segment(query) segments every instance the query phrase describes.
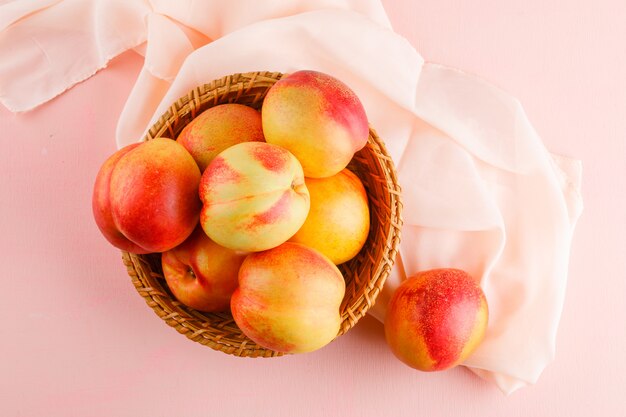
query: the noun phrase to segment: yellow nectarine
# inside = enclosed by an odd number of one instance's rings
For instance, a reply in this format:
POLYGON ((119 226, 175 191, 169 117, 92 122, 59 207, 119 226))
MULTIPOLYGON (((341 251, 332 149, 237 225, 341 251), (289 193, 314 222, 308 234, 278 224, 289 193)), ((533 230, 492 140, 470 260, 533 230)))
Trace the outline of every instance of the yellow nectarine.
POLYGON ((365 188, 358 177, 347 168, 330 177, 322 178, 305 178, 305 182, 310 195, 311 204, 308 216, 303 225, 290 240, 314 248, 328 257, 336 264, 344 263, 357 255, 367 240, 370 224, 368 199, 365 188))

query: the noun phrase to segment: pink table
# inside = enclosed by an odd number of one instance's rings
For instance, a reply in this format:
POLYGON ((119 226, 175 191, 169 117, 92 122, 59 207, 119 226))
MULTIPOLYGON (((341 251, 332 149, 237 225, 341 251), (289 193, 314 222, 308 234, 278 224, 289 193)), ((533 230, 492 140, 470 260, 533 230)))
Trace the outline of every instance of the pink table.
POLYGON ((368 317, 349 333, 316 353, 268 360, 234 358, 191 342, 160 321, 135 292, 117 251, 106 243, 93 223, 90 202, 93 180, 102 161, 115 150, 115 123, 142 63, 139 56, 129 52, 111 62, 109 68, 33 112, 15 115, 0 107, 0 248, 3 284, 0 299, 0 416, 204 416, 209 415, 336 416, 386 416, 457 415, 480 416, 626 416, 626 302, 626 48, 626 5, 623 1, 483 0, 464 2, 449 0, 385 1, 394 29, 408 38, 427 60, 455 66, 484 77, 518 97, 550 151, 582 159, 585 208, 575 234, 567 295, 557 342, 557 356, 537 384, 507 397, 463 368, 433 374, 417 373, 396 360, 385 345, 382 325, 368 317))

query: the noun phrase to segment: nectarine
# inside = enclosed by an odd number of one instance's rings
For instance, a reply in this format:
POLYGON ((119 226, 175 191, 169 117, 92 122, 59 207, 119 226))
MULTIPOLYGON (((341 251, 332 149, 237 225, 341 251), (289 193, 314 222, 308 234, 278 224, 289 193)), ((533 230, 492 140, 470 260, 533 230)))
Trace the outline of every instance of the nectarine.
POLYGON ((195 159, 201 171, 204 171, 213 158, 218 154, 229 147, 239 143, 251 141, 264 141, 260 113, 252 108, 241 104, 229 103, 209 108, 192 120, 179 134, 177 141, 185 147, 195 159))
POLYGON ((163 273, 169 288, 177 299, 184 304, 197 310, 208 312, 228 311, 230 304, 230 299, 238 284, 238 277, 239 269, 247 254, 225 248, 217 244, 207 237, 201 228, 197 227, 190 237, 181 244, 175 248, 163 253, 161 260, 163 273))
POLYGON ((488 321, 488 308, 485 296, 481 288, 471 276, 464 271, 457 269, 443 268, 420 272, 404 281, 395 291, 388 305, 385 321, 385 333, 387 342, 394 354, 407 365, 422 371, 438 371, 448 369, 462 363, 475 349, 483 339, 488 321))
POLYGON ((308 213, 310 204, 308 191, 305 184, 301 165, 291 153, 281 147, 263 142, 245 142, 233 146, 220 153, 209 165, 202 175, 199 192, 203 205, 200 222, 207 235, 218 244, 235 250, 248 251, 258 251, 273 248, 288 240, 303 224, 308 213))
POLYGON ((311 203, 309 213, 303 225, 290 240, 314 248, 328 257, 336 264, 341 264, 356 256, 367 240, 370 224, 368 199, 365 188, 358 177, 347 168, 330 177, 322 178, 305 178, 305 183, 309 191, 311 203))
POLYGON ((92 203, 94 217, 99 228, 105 237, 115 246, 121 249, 137 253, 162 252, 173 248, 181 243, 192 233, 198 222, 201 204, 197 192, 200 179, 200 172, 194 160, 184 147, 171 139, 157 138, 143 143, 130 145, 120 150, 110 157, 102 166, 95 181, 92 203))
POLYGON ((339 310, 345 291, 345 283, 341 273, 331 261, 319 252, 300 244, 287 242, 277 247, 266 251, 249 254, 239 270, 239 286, 233 295, 231 301, 231 309, 235 322, 245 335, 263 347, 279 352, 290 353, 309 352, 320 348, 332 341, 339 332, 341 320, 339 310))
POLYGON ((284 147, 294 154, 302 164, 306 177, 320 178, 334 175, 346 167, 355 153, 366 145, 369 133, 368 122, 365 111, 358 97, 346 84, 334 77, 320 72, 305 70, 295 72, 281 79, 272 86, 265 97, 262 107, 262 121, 264 134, 267 142, 284 147))

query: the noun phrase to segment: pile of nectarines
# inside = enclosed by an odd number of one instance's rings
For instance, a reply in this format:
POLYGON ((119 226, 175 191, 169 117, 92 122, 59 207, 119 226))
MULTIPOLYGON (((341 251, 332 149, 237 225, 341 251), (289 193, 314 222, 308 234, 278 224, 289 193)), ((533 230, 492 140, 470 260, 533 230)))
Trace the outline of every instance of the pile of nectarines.
POLYGON ((176 139, 159 138, 122 148, 105 161, 96 179, 93 197, 93 209, 96 223, 109 242, 120 249, 138 254, 160 252, 163 275, 171 292, 178 301, 194 309, 207 312, 231 311, 236 323, 243 333, 262 347, 285 353, 308 352, 326 345, 338 334, 341 322, 339 309, 345 293, 345 281, 337 265, 356 257, 368 238, 370 217, 367 193, 359 178, 346 168, 355 153, 366 145, 370 131, 363 106, 352 90, 334 77, 316 71, 299 71, 282 78, 269 89, 263 101, 261 111, 239 104, 222 104, 205 110, 184 127, 176 139))
MULTIPOLYGON (((94 185, 93 208, 96 223, 109 242, 122 250, 139 254, 160 252, 163 275, 173 296, 182 304, 203 312, 230 311, 239 329, 261 347, 284 353, 308 352, 321 348, 337 336, 341 323, 340 307, 346 290, 345 280, 337 266, 355 257, 366 243, 370 227, 369 197, 359 178, 347 168, 355 153, 366 145, 369 133, 367 117, 359 99, 344 83, 329 75, 313 71, 298 71, 279 80, 267 91, 260 111, 240 104, 222 104, 207 109, 185 126, 176 139, 158 138, 122 148, 104 162, 94 185)), ((485 334, 488 316, 487 302, 479 285, 464 271, 446 268, 420 272, 406 280, 396 291, 387 308, 385 335, 392 352, 407 365, 426 371, 447 369, 460 363, 472 353, 485 334)))

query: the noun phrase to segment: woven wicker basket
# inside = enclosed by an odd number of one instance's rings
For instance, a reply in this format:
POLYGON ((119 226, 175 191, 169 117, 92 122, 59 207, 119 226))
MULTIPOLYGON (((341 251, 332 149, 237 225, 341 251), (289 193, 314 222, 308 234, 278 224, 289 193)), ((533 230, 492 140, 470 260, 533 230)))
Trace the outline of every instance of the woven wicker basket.
MULTIPOLYGON (((392 267, 400 239, 401 215, 401 197, 394 166, 383 143, 371 128, 367 146, 357 153, 348 167, 361 178, 367 191, 370 204, 371 222, 370 233, 364 247, 356 257, 339 267, 346 279, 346 293, 340 309, 342 322, 338 337, 352 328, 374 303, 392 267)), ((203 313, 187 307, 173 297, 164 280, 160 263, 160 254, 138 255, 122 251, 123 261, 137 291, 160 318, 190 339, 217 350, 238 356, 259 357, 281 356, 281 353, 266 349, 256 344, 245 336, 236 325, 230 313, 203 313)), ((143 140, 161 137, 176 138, 185 125, 206 109, 219 104, 236 102, 259 109, 267 91, 283 75, 276 72, 255 72, 227 76, 196 88, 175 102, 149 131, 143 140)))

